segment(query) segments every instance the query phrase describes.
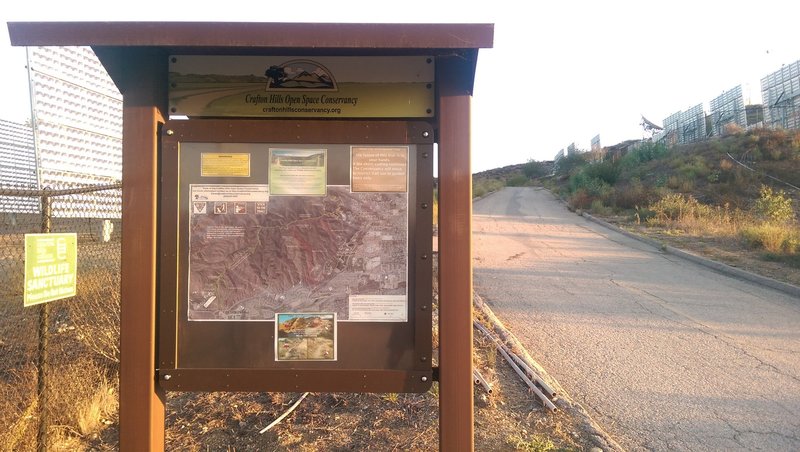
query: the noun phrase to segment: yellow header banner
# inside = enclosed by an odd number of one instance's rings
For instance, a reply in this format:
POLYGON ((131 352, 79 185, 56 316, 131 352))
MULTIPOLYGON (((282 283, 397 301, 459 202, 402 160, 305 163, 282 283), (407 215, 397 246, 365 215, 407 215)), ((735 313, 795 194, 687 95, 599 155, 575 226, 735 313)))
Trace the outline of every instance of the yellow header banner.
POLYGON ((434 63, 432 57, 416 56, 382 57, 281 57, 180 55, 170 57, 170 79, 169 98, 171 114, 193 117, 304 117, 327 118, 421 118, 434 116, 434 63))

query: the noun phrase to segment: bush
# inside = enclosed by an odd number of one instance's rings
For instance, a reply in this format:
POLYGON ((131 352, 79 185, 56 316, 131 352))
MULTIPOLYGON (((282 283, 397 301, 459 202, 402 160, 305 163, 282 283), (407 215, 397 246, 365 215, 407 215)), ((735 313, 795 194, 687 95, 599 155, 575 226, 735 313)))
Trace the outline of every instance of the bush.
POLYGON ((506 185, 512 187, 518 187, 525 186, 529 180, 526 176, 519 174, 512 177, 507 180, 506 185))
POLYGON ((795 228, 788 228, 784 225, 765 223, 758 225, 749 226, 742 229, 741 236, 747 244, 753 247, 761 247, 769 252, 773 253, 796 254, 800 248, 800 232, 795 228))
POLYGON ((785 224, 791 222, 795 216, 791 200, 784 191, 773 192, 772 188, 762 184, 759 192, 760 196, 756 202, 754 208, 757 215, 768 222, 776 224, 785 224))
POLYGON ((478 179, 473 181, 473 198, 481 197, 491 193, 499 190, 504 187, 504 183, 498 180, 494 179, 478 179))
POLYGON ((605 162, 597 163, 586 166, 583 171, 588 177, 598 179, 609 185, 615 185, 620 175, 620 166, 612 161, 607 161, 605 162))
POLYGON ((631 185, 616 187, 612 198, 614 206, 624 209, 631 209, 636 208, 639 206, 645 206, 651 204, 653 193, 637 178, 632 178, 630 184, 631 185))
POLYGON ((591 203, 590 207, 590 211, 594 214, 599 215, 603 215, 607 216, 613 214, 613 209, 604 205, 603 201, 600 199, 594 199, 591 203))
POLYGON ((635 166, 635 165, 666 157, 669 153, 669 150, 664 143, 658 143, 646 142, 637 148, 627 153, 622 159, 623 165, 628 166, 635 166))
POLYGON ((532 179, 549 175, 550 171, 548 167, 542 162, 532 161, 534 160, 528 160, 528 162, 523 165, 522 170, 524 174, 527 178, 532 179))
POLYGON ((569 206, 575 209, 589 209, 592 203, 595 198, 589 194, 586 190, 581 188, 575 191, 570 197, 568 201, 569 206))
POLYGON ((572 154, 574 155, 566 156, 559 160, 555 168, 555 173, 560 176, 572 174, 584 166, 588 164, 585 159, 583 154, 572 154))
POLYGON ((672 194, 666 196, 651 206, 650 208, 655 214, 653 220, 662 224, 673 222, 681 221, 687 218, 699 218, 708 217, 712 210, 709 206, 699 203, 694 197, 690 196, 686 197, 681 194, 672 194))

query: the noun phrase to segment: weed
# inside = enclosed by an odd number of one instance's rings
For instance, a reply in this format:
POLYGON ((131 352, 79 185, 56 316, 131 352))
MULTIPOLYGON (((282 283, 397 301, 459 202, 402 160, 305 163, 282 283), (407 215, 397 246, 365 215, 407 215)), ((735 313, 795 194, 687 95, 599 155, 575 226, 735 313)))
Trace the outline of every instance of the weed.
POLYGON ((473 198, 481 197, 491 193, 499 190, 503 188, 505 184, 501 181, 496 179, 478 179, 473 181, 473 198))
POLYGON ((527 440, 518 435, 512 435, 508 437, 508 442, 516 451, 535 452, 547 452, 556 450, 556 446, 550 439, 545 437, 542 435, 534 435, 531 439, 527 440))
POLYGON ((118 407, 118 400, 115 386, 109 382, 107 378, 101 378, 98 384, 90 398, 81 402, 77 407, 76 419, 78 429, 84 436, 97 433, 103 427, 109 423, 109 418, 114 416, 118 407))
POLYGON ((397 404, 399 401, 399 394, 397 393, 387 393, 382 396, 382 399, 393 404, 397 404))

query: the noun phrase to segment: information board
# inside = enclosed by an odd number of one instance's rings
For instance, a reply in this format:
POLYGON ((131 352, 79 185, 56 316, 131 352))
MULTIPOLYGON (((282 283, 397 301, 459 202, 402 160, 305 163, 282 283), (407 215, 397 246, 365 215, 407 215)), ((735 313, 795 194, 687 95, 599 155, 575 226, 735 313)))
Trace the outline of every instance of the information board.
POLYGON ((432 132, 426 123, 398 122, 271 122, 205 120, 171 121, 163 141, 162 232, 162 287, 160 299, 160 374, 166 390, 293 390, 305 377, 315 382, 302 390, 416 392, 428 389, 431 379, 431 334, 432 132))

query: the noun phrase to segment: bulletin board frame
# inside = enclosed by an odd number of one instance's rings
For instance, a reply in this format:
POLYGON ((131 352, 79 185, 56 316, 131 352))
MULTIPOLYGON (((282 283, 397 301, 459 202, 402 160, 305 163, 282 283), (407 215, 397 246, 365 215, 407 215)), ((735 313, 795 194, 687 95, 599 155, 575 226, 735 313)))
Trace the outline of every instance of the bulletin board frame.
MULTIPOLYGON (((425 121, 242 120, 194 119, 168 121, 162 128, 159 247, 161 264, 159 272, 157 373, 160 386, 169 391, 291 391, 342 392, 426 392, 433 381, 432 356, 432 291, 433 127, 425 121), (325 151, 328 190, 324 195, 309 183, 308 196, 319 202, 342 191, 345 184, 353 186, 350 177, 344 179, 343 169, 352 172, 351 152, 355 149, 408 149, 406 188, 397 183, 385 184, 390 196, 406 195, 407 228, 406 253, 407 278, 404 284, 407 301, 405 321, 401 316, 391 321, 352 321, 340 312, 336 321, 335 359, 276 360, 278 332, 274 319, 189 319, 190 303, 189 251, 191 228, 198 226, 192 222, 190 195, 194 185, 270 185, 279 179, 264 164, 275 149, 325 151), (244 149, 252 156, 228 167, 209 157, 209 166, 203 167, 200 154, 209 149, 224 157, 226 152, 244 149), (249 167, 244 169, 242 161, 248 161, 249 167)), ((356 221, 355 213, 343 212, 341 222, 356 221)), ((255 207, 242 201, 243 212, 255 207)))

